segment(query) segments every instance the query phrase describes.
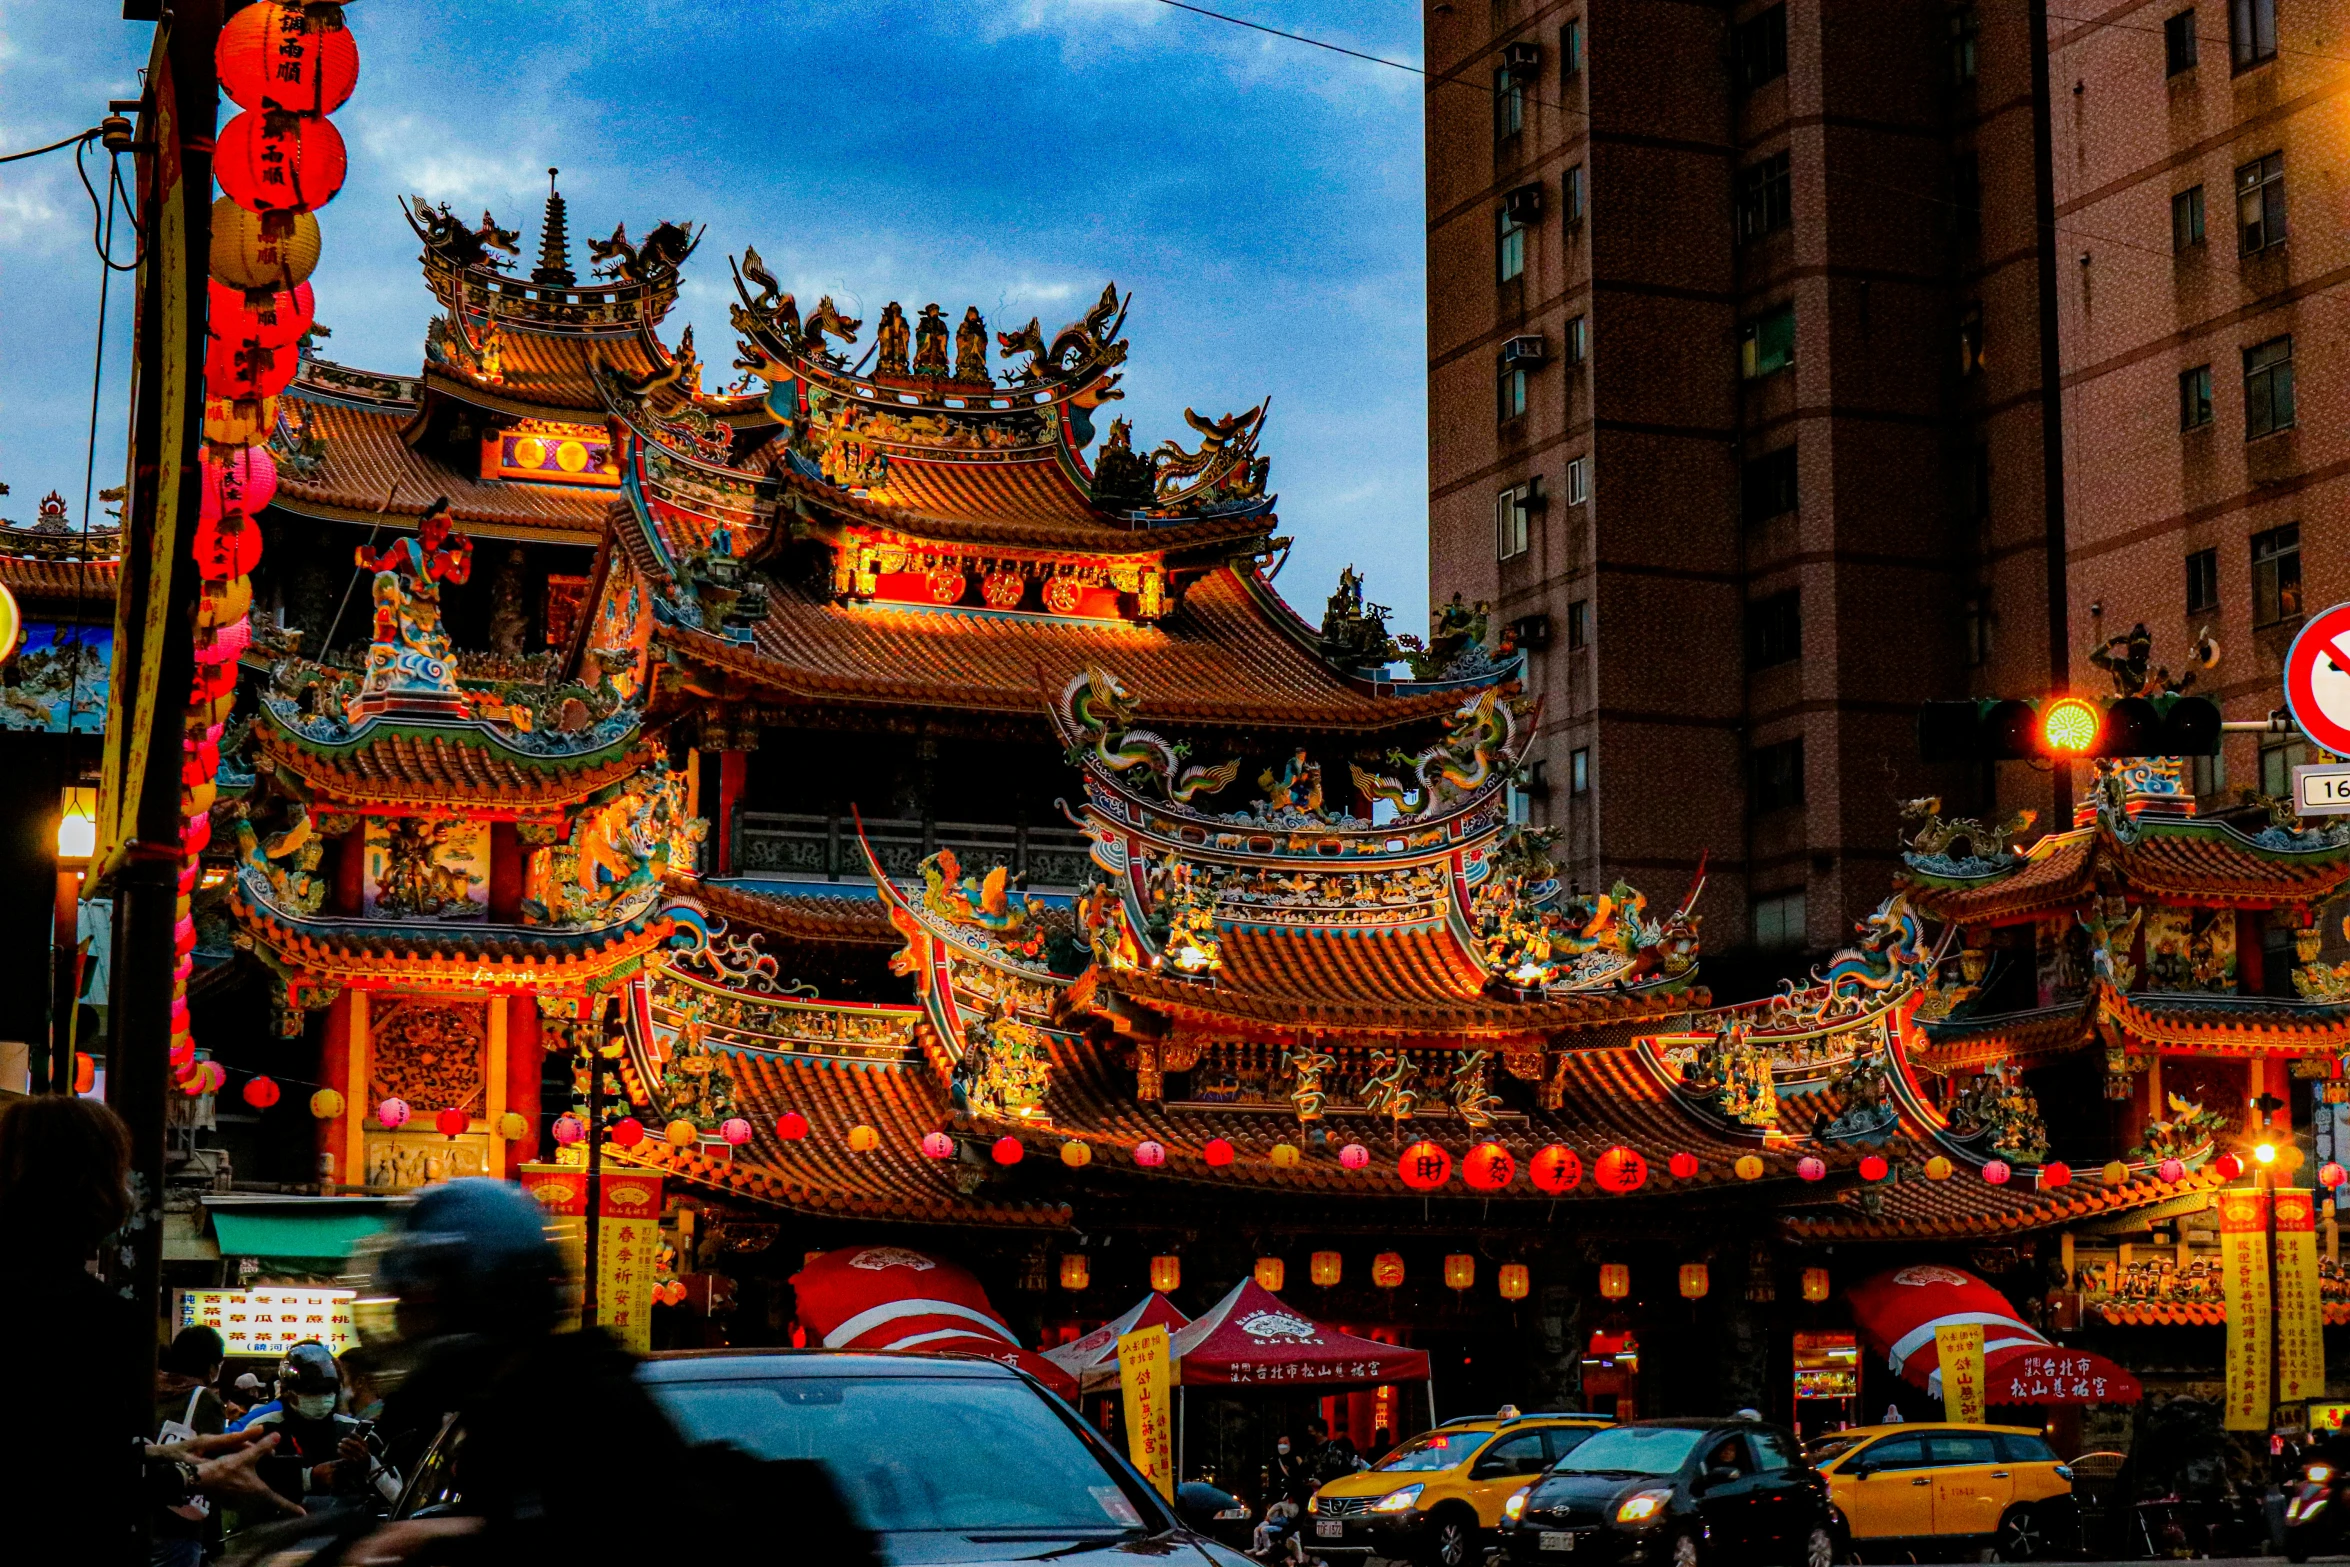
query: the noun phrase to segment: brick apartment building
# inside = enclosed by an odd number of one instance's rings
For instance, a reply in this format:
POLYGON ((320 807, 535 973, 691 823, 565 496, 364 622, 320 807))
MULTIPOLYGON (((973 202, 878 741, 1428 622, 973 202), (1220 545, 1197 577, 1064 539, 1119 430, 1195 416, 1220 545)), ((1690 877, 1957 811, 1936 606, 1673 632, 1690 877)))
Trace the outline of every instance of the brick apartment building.
MULTIPOLYGON (((1427 9, 1432 593, 1488 600, 1533 651, 1532 681, 1547 700, 1535 816, 1563 828, 1559 859, 1587 887, 1623 877, 1668 898, 1708 856, 1707 938, 1746 979, 1837 942, 1884 893, 1907 798, 1937 793, 1953 813, 2054 812, 2051 779, 2028 764, 1928 768, 1916 756, 1914 708, 1927 697, 2040 693, 2066 676, 2094 691, 2087 646, 2144 619, 2174 667, 2206 621, 2230 649, 2220 671, 2231 718, 2265 716, 2301 581, 2292 528, 2314 548, 2316 500, 2345 468, 2293 321, 2345 308, 2327 289, 2350 254, 2331 231, 2286 241, 2297 202, 2331 199, 2318 169, 2350 58, 2316 41, 2350 17, 2350 0, 2206 0, 2200 20, 2177 24, 2178 5, 2100 4, 2095 22, 2049 21, 2050 52, 2034 58, 2034 2, 1928 0, 1432 0, 1427 9), (2202 181, 2210 234, 2172 250, 2172 198, 2202 181), (2183 384, 2197 365, 2217 378, 2207 421, 2182 431, 2183 384), (2054 610, 2071 632, 2050 658, 2052 539, 2072 563, 2054 610), (2061 404, 2066 481, 2054 507, 2043 474, 2061 404), (2258 233, 2230 234, 2237 180, 2258 233), (2053 113, 2035 115, 2040 65, 2053 70, 2053 113)), ((2198 781, 2216 794, 2261 772, 2250 736, 2198 781)))

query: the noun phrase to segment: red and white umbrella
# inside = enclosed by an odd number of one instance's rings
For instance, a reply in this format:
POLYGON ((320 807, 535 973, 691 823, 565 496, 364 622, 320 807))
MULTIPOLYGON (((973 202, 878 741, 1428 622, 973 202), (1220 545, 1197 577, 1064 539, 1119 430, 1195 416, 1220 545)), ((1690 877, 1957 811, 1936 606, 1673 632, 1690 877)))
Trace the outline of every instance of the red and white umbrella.
POLYGON ((1980 1278, 1953 1268, 1929 1263, 1877 1275, 1851 1291, 1849 1298, 1857 1330, 1873 1352, 1884 1355, 1888 1369, 1936 1398, 1942 1395, 1936 1328, 1980 1324, 1985 1332, 1986 1399, 1991 1405, 2137 1403, 2143 1394, 2135 1375, 2102 1355, 2054 1344, 2022 1320, 2006 1297, 1980 1278))
POLYGON ((844 1247, 814 1258, 789 1280, 796 1293, 799 1321, 810 1337, 827 1348, 977 1354, 1025 1370, 1066 1399, 1077 1396, 1077 1381, 1066 1370, 1020 1345, 974 1275, 954 1263, 902 1246, 844 1247))

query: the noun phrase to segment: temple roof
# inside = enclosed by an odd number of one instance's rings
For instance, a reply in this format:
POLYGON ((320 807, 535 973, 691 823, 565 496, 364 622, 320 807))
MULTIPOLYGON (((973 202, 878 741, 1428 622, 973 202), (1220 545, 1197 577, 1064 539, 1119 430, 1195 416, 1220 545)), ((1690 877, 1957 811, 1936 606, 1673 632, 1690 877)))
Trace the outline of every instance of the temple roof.
POLYGON ((84 601, 110 615, 119 579, 119 559, 114 557, 86 560, 30 558, 0 554, 0 583, 21 600, 37 602, 84 601))
POLYGON ((290 773, 326 800, 381 806, 444 807, 461 803, 495 814, 527 814, 579 801, 642 770, 660 752, 631 715, 618 715, 580 735, 540 737, 502 725, 476 721, 440 723, 379 719, 354 728, 331 720, 306 719, 281 697, 264 701, 253 738, 261 759, 290 773))
POLYGON ((1866 1194, 1876 1199, 1872 1214, 1859 1191, 1846 1194, 1837 1209, 1806 1208, 1787 1215, 1784 1222, 1791 1235, 1806 1241, 1865 1240, 1981 1240, 2021 1234, 2090 1219, 2106 1218, 2212 1191, 2227 1182, 2215 1169, 2191 1170, 2176 1184, 2143 1173, 2113 1188, 2081 1178, 2047 1191, 2027 1186, 2022 1175, 2004 1185, 1993 1185, 1964 1170, 1940 1182, 1909 1177, 1866 1194))
POLYGON ((408 988, 458 984, 470 990, 554 994, 566 989, 595 988, 636 971, 676 926, 671 912, 653 902, 625 921, 585 929, 291 915, 274 907, 244 879, 233 884, 231 907, 249 935, 282 966, 349 985, 408 988))
POLYGON ((906 539, 1013 549, 1081 550, 1090 555, 1146 557, 1214 545, 1244 546, 1270 533, 1269 515, 1235 513, 1139 526, 1096 510, 1071 477, 1065 463, 1048 456, 1002 461, 963 461, 945 458, 893 462, 888 484, 859 491, 845 491, 788 464, 777 472, 783 487, 855 524, 868 524, 906 539))
POLYGON ((2337 1055, 2350 1048, 2350 1002, 2300 1000, 2194 992, 2120 992, 2100 983, 2095 998, 2099 1018, 2129 1040, 2149 1045, 2188 1048, 2207 1054, 2337 1055))
POLYGON ((53 490, 38 503, 37 520, 28 526, 0 520, 0 584, 20 599, 40 603, 87 600, 110 619, 119 576, 120 529, 110 518, 86 530, 73 527, 64 495, 53 490))
POLYGON ((474 405, 525 418, 568 418, 573 423, 601 426, 605 416, 605 406, 595 384, 593 368, 597 360, 629 376, 648 376, 667 367, 670 358, 646 325, 593 333, 575 328, 501 320, 498 327, 496 369, 441 348, 425 367, 424 384, 474 405))
POLYGON ((2329 896, 2350 880, 2350 832, 2298 832, 2273 827, 2254 837, 2224 820, 2147 812, 2120 826, 2103 812, 2095 824, 2046 835, 2017 856, 1960 864, 1910 853, 1901 880, 1913 902, 1935 917, 1971 925, 2012 923, 2084 905, 2097 891, 2101 872, 2142 897, 2172 905, 2260 909, 2307 904, 2329 896))
POLYGON ((902 940, 889 921, 886 907, 878 899, 786 893, 701 879, 678 884, 711 913, 733 923, 796 941, 895 946, 902 940))

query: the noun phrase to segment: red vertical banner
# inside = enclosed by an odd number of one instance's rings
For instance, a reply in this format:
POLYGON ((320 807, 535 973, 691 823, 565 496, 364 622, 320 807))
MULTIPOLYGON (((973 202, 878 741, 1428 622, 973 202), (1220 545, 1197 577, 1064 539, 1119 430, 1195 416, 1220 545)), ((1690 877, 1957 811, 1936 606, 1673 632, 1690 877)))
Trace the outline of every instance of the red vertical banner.
POLYGON ((662 1211, 662 1177, 658 1174, 632 1172, 601 1175, 598 1214, 597 1318, 624 1346, 640 1351, 649 1350, 653 1278, 660 1245, 659 1224, 662 1211))
POLYGON ((2275 1233, 2273 1248, 2276 1335, 2276 1401, 2282 1405, 2325 1396, 2326 1383, 2314 1191, 2283 1187, 2272 1194, 2275 1233))
POLYGON ((2225 1429, 2263 1432, 2269 1427, 2272 1412, 2271 1361, 2272 1294, 2268 1261, 2268 1197, 2263 1191, 2230 1189, 2219 1194, 2226 1319, 2225 1335, 2225 1429))

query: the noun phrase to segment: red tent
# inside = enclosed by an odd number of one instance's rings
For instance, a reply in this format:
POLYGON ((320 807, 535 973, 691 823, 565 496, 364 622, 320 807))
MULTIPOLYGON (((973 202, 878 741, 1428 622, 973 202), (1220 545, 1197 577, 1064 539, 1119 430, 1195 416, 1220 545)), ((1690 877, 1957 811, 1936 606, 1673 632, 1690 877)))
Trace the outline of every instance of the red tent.
POLYGON ((811 1339, 831 1348, 978 1354, 1027 1371, 1067 1400, 1078 1397, 1078 1381, 1063 1368, 1019 1345, 977 1279, 956 1264, 902 1246, 851 1247, 817 1256, 792 1277, 799 1319, 811 1339))
POLYGON ((1984 1329, 1988 1404, 2123 1404, 2139 1402, 2143 1390, 2133 1374, 2105 1357, 2083 1350, 2056 1346, 2022 1320, 2002 1293, 1974 1275, 1940 1265, 1918 1265, 1878 1275, 1853 1290, 1849 1297, 1857 1329, 1872 1351, 1884 1355, 1889 1369, 1936 1398, 1942 1394, 1935 1328, 1980 1323, 1984 1329))
POLYGON ((1213 1307, 1174 1336, 1171 1349, 1178 1386, 1291 1387, 1332 1391, 1429 1380, 1430 1364, 1426 1353, 1351 1335, 1303 1317, 1250 1279, 1241 1282, 1213 1307))
POLYGON ((1115 1319, 1070 1342, 1045 1351, 1043 1356, 1065 1370, 1088 1393, 1120 1385, 1116 1343, 1121 1336, 1152 1326, 1166 1326, 1171 1336, 1190 1321, 1165 1295, 1154 1290, 1115 1319))

